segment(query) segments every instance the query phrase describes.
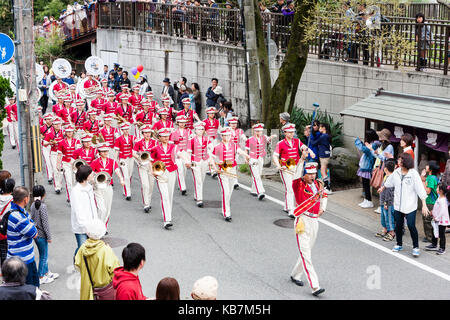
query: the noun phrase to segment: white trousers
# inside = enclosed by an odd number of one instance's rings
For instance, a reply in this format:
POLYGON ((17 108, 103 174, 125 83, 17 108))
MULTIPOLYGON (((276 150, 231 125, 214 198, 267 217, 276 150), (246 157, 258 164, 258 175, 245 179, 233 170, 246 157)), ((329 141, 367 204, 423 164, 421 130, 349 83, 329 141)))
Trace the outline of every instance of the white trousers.
POLYGON ((259 195, 265 193, 265 190, 262 181, 261 177, 264 163, 264 158, 262 157, 257 158, 259 159, 251 159, 249 167, 252 177, 252 182, 251 193, 255 193, 259 195))
MULTIPOLYGON (((297 280, 301 280, 303 273, 306 273, 306 277, 311 287, 316 289, 319 288, 319 281, 312 262, 311 252, 316 240, 319 227, 318 219, 302 215, 302 219, 304 222, 305 227, 305 231, 300 234, 296 234, 297 243, 300 255, 300 256, 296 264, 291 273, 292 277, 297 280)), ((294 227, 297 224, 298 218, 296 218, 294 227)))
POLYGON ((7 125, 8 130, 9 140, 11 144, 11 146, 16 146, 18 143, 18 122, 16 121, 12 122, 8 122, 8 127, 7 125))
POLYGON ((161 199, 161 206, 163 221, 166 222, 172 222, 173 195, 174 191, 176 176, 176 171, 170 172, 166 170, 163 174, 156 179, 156 181, 160 195, 161 199))
POLYGON ((67 199, 70 201, 70 196, 75 179, 72 168, 72 163, 74 162, 70 161, 72 162, 62 162, 63 174, 66 186, 67 199))
POLYGON ((119 159, 119 164, 123 177, 125 183, 124 188, 124 195, 127 197, 131 196, 131 180, 133 172, 134 166, 134 161, 135 161, 133 157, 128 158, 124 159, 119 159))
POLYGON ((300 161, 297 166, 296 166, 290 170, 295 173, 293 174, 288 173, 281 170, 280 171, 280 175, 282 180, 285 187, 285 197, 284 210, 288 210, 291 214, 295 208, 295 197, 294 192, 292 186, 293 180, 300 178, 303 174, 303 163, 304 162, 300 161))
POLYGON ((53 173, 53 183, 55 191, 57 190, 61 190, 62 186, 63 173, 59 170, 57 170, 57 160, 58 156, 57 152, 50 151, 50 159, 52 167, 53 173))
POLYGON ((141 183, 141 189, 142 197, 144 208, 151 206, 152 195, 154 187, 155 180, 154 176, 150 173, 148 168, 148 164, 145 166, 141 167, 137 166, 139 176, 141 183))
MULTIPOLYGON (((231 196, 234 189, 234 185, 237 183, 237 179, 233 177, 231 177, 225 174, 218 174, 218 178, 222 193, 222 213, 225 218, 231 216, 231 196)), ((236 174, 236 167, 232 167, 228 172, 235 174, 236 174)))
POLYGON ((178 186, 180 191, 186 190, 186 181, 185 183, 186 173, 187 169, 185 165, 185 160, 182 158, 176 158, 175 161, 177 165, 178 168, 176 172, 177 172, 177 180, 178 186))
POLYGON ((50 153, 51 149, 50 146, 45 147, 41 145, 41 150, 44 160, 46 171, 47 176, 47 180, 53 179, 53 169, 50 158, 50 153))
POLYGON ((192 166, 191 169, 193 177, 194 187, 194 197, 196 201, 203 201, 203 187, 204 181, 206 174, 209 170, 209 162, 206 160, 202 160, 199 162, 192 162, 192 166))
POLYGON ((107 225, 108 223, 111 211, 113 196, 113 189, 111 185, 107 185, 107 186, 94 189, 94 194, 97 207, 98 216, 101 221, 107 225))

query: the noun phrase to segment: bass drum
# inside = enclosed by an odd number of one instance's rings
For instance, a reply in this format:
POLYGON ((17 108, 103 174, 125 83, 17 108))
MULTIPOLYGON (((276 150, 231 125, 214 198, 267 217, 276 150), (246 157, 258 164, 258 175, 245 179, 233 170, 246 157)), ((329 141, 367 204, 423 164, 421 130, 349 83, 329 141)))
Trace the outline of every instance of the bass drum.
MULTIPOLYGON (((87 76, 86 78, 80 81, 78 81, 76 90, 76 94, 77 92, 83 100, 86 99, 94 99, 96 96, 95 89, 94 91, 92 88, 90 92, 86 92, 86 90, 84 87, 84 83, 88 80, 87 76)), ((94 87, 97 89, 101 89, 101 85, 99 81, 93 78, 92 78, 97 84, 98 85, 94 87)))
MULTIPOLYGON (((54 92, 54 89, 53 91, 55 84, 56 86, 57 80, 56 80, 52 82, 48 90, 49 92, 49 96, 53 101, 57 101, 56 92, 54 92)), ((63 81, 63 82, 67 87, 67 92, 69 88, 69 84, 63 81)))

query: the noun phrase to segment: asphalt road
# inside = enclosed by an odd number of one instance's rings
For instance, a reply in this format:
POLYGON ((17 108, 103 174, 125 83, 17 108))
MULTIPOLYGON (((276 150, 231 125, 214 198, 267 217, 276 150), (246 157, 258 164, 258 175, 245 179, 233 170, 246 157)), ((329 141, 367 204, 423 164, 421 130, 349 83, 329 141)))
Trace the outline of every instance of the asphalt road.
MULTIPOLYGON (((184 196, 175 188, 172 231, 163 229, 158 189, 154 190, 151 214, 143 213, 138 176, 135 169, 132 185, 132 201, 125 201, 118 185, 114 187, 113 207, 108 228, 109 235, 104 238, 113 248, 120 261, 122 247, 130 242, 138 242, 146 248, 147 261, 140 277, 145 295, 153 298, 158 281, 167 276, 176 278, 180 285, 182 298, 188 300, 193 283, 202 276, 211 275, 217 278, 219 283, 218 299, 291 299, 295 300, 314 299, 305 278, 305 287, 298 287, 290 281, 290 273, 299 256, 293 226, 293 220, 289 221, 279 203, 283 198, 280 184, 270 183, 265 192, 276 200, 266 199, 259 201, 244 188, 250 185, 248 177, 242 176, 240 190, 234 190, 232 197, 232 223, 225 222, 221 214, 220 189, 218 181, 207 176, 204 190, 205 208, 198 208, 193 198, 192 174, 187 174, 188 195, 184 196), (274 222, 282 218, 291 228, 278 227, 274 222)), ((450 299, 450 264, 447 257, 424 252, 416 259, 411 256, 411 240, 406 236, 403 253, 393 254, 390 250, 394 243, 375 242, 372 230, 352 221, 349 209, 334 202, 331 194, 328 210, 321 220, 317 241, 313 251, 313 260, 321 285, 327 291, 318 299, 450 299)), ((72 271, 72 259, 76 244, 70 223, 70 206, 66 202, 65 194, 57 195, 44 179, 48 196, 46 200, 49 210, 51 231, 54 239, 49 248, 49 269, 61 275, 59 279, 41 287, 51 293, 54 299, 79 299, 79 274, 72 271)), ((3 157, 4 168, 11 171, 20 183, 17 151, 10 148, 9 142, 5 142, 3 157)))

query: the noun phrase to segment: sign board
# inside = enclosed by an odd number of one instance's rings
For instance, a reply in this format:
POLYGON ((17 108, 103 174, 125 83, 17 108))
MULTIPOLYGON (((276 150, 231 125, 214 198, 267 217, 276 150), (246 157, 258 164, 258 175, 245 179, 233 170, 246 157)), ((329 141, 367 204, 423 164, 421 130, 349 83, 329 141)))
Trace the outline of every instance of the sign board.
POLYGON ((7 35, 3 33, 0 33, 0 65, 9 62, 14 55, 15 50, 15 46, 13 40, 7 35))

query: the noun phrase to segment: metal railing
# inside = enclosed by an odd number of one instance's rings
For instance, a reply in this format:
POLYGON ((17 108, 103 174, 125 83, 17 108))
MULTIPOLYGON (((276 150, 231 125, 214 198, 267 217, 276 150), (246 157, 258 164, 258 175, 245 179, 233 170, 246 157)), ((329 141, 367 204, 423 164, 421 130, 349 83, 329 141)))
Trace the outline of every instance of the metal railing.
POLYGON ((89 7, 87 6, 81 6, 70 13, 59 18, 61 36, 64 36, 65 41, 75 40, 75 39, 90 33, 96 32, 97 26, 97 16, 96 12, 97 4, 94 4, 89 7))
MULTIPOLYGON (((310 44, 310 54, 316 54, 319 58, 359 63, 370 66, 390 65, 395 68, 404 67, 418 67, 425 68, 441 70, 447 75, 449 62, 449 44, 450 20, 431 19, 427 20, 426 27, 430 34, 430 38, 422 39, 417 35, 422 34, 421 28, 415 22, 414 17, 389 17, 390 22, 382 22, 380 30, 363 30, 357 33, 356 28, 351 27, 340 18, 335 19, 331 22, 322 23, 315 38, 310 44)), ((154 33, 183 38, 207 41, 238 46, 242 45, 243 38, 241 13, 239 9, 230 9, 188 6, 184 7, 168 4, 142 2, 118 1, 116 2, 98 3, 98 28, 127 29, 154 33)), ((290 32, 293 16, 276 13, 261 13, 264 26, 265 39, 270 26, 270 37, 277 44, 278 50, 282 52, 286 50, 290 37, 290 32)))
POLYGON ((380 4, 381 14, 388 16, 397 15, 400 11, 403 17, 415 18, 416 14, 420 13, 424 14, 427 20, 450 20, 450 11, 449 6, 439 3, 421 3, 399 4, 390 4, 384 3, 380 4))

